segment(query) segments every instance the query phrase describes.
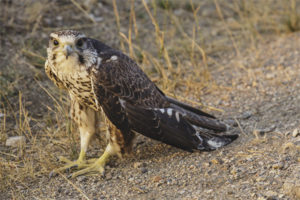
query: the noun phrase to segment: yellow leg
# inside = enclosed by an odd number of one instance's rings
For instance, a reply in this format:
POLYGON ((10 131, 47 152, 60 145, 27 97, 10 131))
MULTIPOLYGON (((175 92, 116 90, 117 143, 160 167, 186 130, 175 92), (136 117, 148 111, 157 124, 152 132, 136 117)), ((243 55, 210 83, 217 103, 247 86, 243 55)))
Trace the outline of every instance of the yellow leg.
POLYGON ((104 175, 105 168, 104 170, 104 168, 111 155, 110 149, 109 146, 111 145, 108 145, 105 151, 101 157, 97 159, 94 163, 88 163, 86 168, 79 171, 75 172, 68 177, 73 178, 81 175, 88 174, 101 173, 99 174, 104 175))

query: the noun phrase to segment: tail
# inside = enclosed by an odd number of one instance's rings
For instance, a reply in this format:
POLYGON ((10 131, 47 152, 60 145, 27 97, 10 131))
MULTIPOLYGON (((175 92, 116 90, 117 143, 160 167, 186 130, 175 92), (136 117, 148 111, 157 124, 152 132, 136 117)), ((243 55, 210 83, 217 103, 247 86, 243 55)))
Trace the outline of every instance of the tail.
POLYGON ((239 135, 220 135, 216 132, 225 131, 226 129, 226 125, 218 121, 212 116, 194 108, 172 99, 171 106, 167 108, 147 108, 129 104, 129 103, 123 104, 130 124, 133 130, 153 139, 161 141, 165 143, 188 151, 199 150, 204 150, 208 151, 217 149, 230 143, 236 139, 239 135))
POLYGON ((183 103, 169 97, 167 97, 167 98, 170 103, 170 107, 173 108, 182 114, 191 124, 217 132, 223 132, 227 131, 229 127, 225 124, 221 122, 213 116, 200 110, 183 103))

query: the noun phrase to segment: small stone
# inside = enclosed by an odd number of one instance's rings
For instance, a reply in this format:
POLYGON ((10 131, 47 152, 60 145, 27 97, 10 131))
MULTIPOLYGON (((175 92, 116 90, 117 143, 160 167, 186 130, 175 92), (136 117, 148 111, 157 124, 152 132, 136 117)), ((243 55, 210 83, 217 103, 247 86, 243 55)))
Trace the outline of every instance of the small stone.
POLYGON ((209 167, 211 165, 209 164, 211 163, 207 162, 203 164, 204 166, 205 167, 209 167))
POLYGON ((85 182, 87 179, 87 177, 85 176, 80 176, 76 179, 80 182, 85 182))
POLYGON ((112 174, 111 173, 107 173, 105 176, 105 179, 108 180, 112 179, 112 174))
POLYGON ((59 15, 55 18, 59 21, 60 21, 64 18, 63 17, 59 15))
POLYGON ((262 197, 258 197, 257 200, 266 200, 266 198, 262 197))
POLYGON ((285 132, 284 134, 286 137, 290 135, 292 133, 289 131, 285 132))
POLYGON ((8 146, 17 147, 17 146, 25 144, 26 139, 25 138, 24 136, 12 136, 14 137, 9 137, 6 141, 6 146, 8 146))
POLYGON ((140 162, 135 162, 133 165, 133 166, 135 169, 141 167, 142 165, 142 163, 140 162))
POLYGON ((280 163, 277 163, 273 165, 272 166, 273 169, 283 169, 284 167, 284 163, 282 162, 278 162, 280 163))
POLYGON ((141 168, 141 173, 145 173, 148 172, 147 168, 143 168, 145 167, 141 168))
POLYGON ((269 73, 267 74, 266 75, 266 79, 271 79, 275 78, 275 74, 273 73, 269 73))
POLYGON ((179 190, 179 194, 181 194, 181 195, 185 193, 185 190, 181 190, 180 192, 179 190))
POLYGON ((293 130, 292 135, 294 137, 296 137, 300 135, 300 133, 299 128, 298 130, 297 128, 293 130))
POLYGON ((160 176, 156 176, 153 178, 153 182, 159 182, 162 178, 160 176))
POLYGON ((213 159, 212 161, 211 159, 211 163, 215 164, 219 164, 219 161, 217 159, 213 159))
POLYGON ((251 111, 247 111, 245 112, 244 112, 240 118, 241 119, 248 119, 253 115, 251 111))
POLYGON ((274 198, 278 195, 277 192, 273 191, 269 190, 271 191, 268 191, 264 194, 269 198, 267 199, 271 198, 269 197, 274 198))
POLYGON ((261 129, 257 129, 257 130, 259 133, 260 134, 268 133, 274 131, 276 129, 276 125, 273 124, 273 125, 267 128, 261 129))
POLYGON ((130 183, 131 182, 134 181, 134 178, 132 177, 128 179, 130 183))

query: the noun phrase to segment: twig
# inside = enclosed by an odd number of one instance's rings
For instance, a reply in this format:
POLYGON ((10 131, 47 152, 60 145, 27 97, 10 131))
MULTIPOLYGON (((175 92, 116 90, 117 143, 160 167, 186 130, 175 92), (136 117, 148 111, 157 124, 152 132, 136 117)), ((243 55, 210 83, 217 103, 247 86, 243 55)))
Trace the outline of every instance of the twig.
POLYGON ((113 8, 116 22, 117 26, 118 33, 119 33, 121 50, 125 51, 125 49, 123 41, 121 39, 121 35, 120 28, 121 30, 120 26, 121 27, 120 23, 120 19, 118 10, 116 0, 114 0, 112 1, 113 5, 113 8))
POLYGON ((228 27, 224 19, 224 17, 219 4, 218 1, 219 0, 214 0, 215 6, 216 6, 216 10, 225 27, 225 29, 227 32, 231 40, 236 52, 238 56, 240 56, 240 52, 237 46, 232 33, 228 27))
POLYGON ((36 57, 44 61, 46 61, 46 58, 38 54, 31 51, 27 50, 23 48, 22 50, 22 54, 23 53, 28 56, 35 57, 36 57))
POLYGON ((94 23, 96 23, 96 22, 83 8, 74 0, 70 0, 76 7, 86 15, 86 17, 94 23))
POLYGON ((38 80, 34 79, 36 82, 37 84, 38 82, 38 84, 49 96, 50 97, 51 97, 58 107, 60 112, 63 110, 59 103, 58 102, 54 97, 52 94, 51 96, 51 94, 46 88, 42 86, 38 80))
POLYGON ((1 154, 9 156, 16 158, 18 157, 15 155, 3 152, 0 151, 0 155, 1 154))
POLYGON ((244 135, 247 135, 242 128, 239 122, 235 117, 234 119, 238 125, 239 128, 244 135))

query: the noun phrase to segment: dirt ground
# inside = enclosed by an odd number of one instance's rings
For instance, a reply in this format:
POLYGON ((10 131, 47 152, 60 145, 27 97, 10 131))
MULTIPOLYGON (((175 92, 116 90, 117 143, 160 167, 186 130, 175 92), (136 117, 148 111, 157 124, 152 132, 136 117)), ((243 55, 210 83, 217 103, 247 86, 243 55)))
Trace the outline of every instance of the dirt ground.
MULTIPOLYGON (((162 0, 150 1, 98 1, 94 0, 86 1, 41 1, 29 0, 24 2, 5 0, 0 2, 0 181, 0 199, 260 199, 300 199, 300 43, 299 0, 281 1, 206 0, 200 1, 168 1, 162 0), (227 147, 211 152, 199 152, 189 153, 141 136, 137 137, 133 155, 122 160, 116 159, 111 160, 106 168, 105 176, 82 176, 72 179, 67 178, 68 172, 49 178, 49 172, 63 164, 56 160, 60 156, 76 159, 79 152, 79 135, 76 127, 68 117, 69 101, 67 94, 54 86, 44 73, 44 65, 49 33, 61 29, 76 29, 111 46, 122 50, 136 60, 142 68, 166 93, 211 113, 231 124, 236 124, 229 132, 239 134, 239 139, 227 147), (25 136, 25 142, 17 146, 6 146, 6 140, 13 136, 25 136)), ((105 142, 96 140, 91 147, 87 157, 92 158, 100 156, 105 146, 105 142)))

